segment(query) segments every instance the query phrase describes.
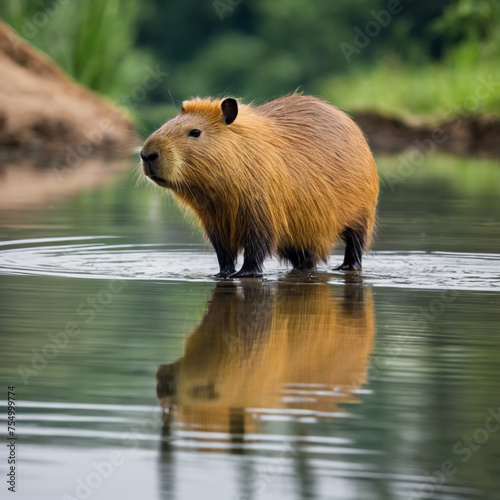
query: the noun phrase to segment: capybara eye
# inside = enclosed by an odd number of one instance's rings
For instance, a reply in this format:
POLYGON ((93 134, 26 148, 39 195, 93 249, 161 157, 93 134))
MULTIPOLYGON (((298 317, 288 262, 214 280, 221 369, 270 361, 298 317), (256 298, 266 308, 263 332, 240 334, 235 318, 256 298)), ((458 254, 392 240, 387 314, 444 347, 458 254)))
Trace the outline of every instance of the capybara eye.
POLYGON ((198 129, 193 129, 189 132, 188 136, 197 138, 201 135, 201 131, 198 129))

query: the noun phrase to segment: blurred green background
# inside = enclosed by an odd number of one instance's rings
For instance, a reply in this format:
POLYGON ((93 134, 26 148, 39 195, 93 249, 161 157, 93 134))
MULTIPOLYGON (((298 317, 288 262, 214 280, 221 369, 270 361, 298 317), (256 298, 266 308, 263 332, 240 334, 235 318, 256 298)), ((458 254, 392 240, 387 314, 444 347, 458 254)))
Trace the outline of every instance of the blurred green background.
POLYGON ((299 89, 322 97, 349 111, 371 110, 394 116, 454 117, 466 106, 471 114, 500 114, 500 2, 496 0, 369 0, 318 0, 311 2, 300 0, 188 0, 173 2, 158 0, 3 0, 0 4, 0 16, 15 28, 22 36, 54 58, 75 79, 129 109, 144 131, 158 125, 175 112, 173 105, 194 95, 234 95, 259 102, 299 89), (491 83, 485 95, 474 99, 482 78, 491 83), (148 74, 161 75, 156 78, 145 79, 148 74))

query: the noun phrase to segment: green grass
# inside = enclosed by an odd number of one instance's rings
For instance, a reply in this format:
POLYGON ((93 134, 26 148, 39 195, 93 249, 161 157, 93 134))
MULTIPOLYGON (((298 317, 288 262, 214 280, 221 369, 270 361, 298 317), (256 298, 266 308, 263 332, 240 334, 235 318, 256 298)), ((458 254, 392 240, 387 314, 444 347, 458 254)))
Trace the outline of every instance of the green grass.
POLYGON ((442 153, 434 153, 427 155, 422 163, 414 164, 408 171, 408 161, 410 154, 406 152, 396 155, 390 155, 384 154, 376 155, 377 170, 383 187, 389 192, 392 184, 397 185, 404 183, 410 178, 414 182, 418 181, 425 185, 431 186, 435 184, 445 182, 461 195, 470 196, 482 195, 496 197, 500 196, 500 160, 492 159, 459 157, 454 155, 442 153))
POLYGON ((420 67, 409 65, 394 59, 386 60, 371 68, 358 69, 348 74, 330 77, 318 86, 319 93, 336 105, 349 111, 375 111, 389 116, 400 117, 415 116, 444 119, 460 116, 479 115, 483 114, 500 116, 500 64, 492 58, 480 61, 473 48, 464 46, 460 52, 449 58, 443 63, 428 63, 420 67), (485 80, 494 84, 484 85, 485 80))

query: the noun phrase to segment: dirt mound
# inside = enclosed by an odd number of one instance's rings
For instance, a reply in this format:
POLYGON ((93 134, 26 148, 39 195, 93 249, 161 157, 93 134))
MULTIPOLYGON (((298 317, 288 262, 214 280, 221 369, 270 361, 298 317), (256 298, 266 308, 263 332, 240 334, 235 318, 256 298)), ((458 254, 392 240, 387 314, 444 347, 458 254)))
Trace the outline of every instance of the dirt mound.
POLYGON ((0 149, 12 153, 52 153, 67 151, 69 147, 83 157, 99 151, 123 152, 135 144, 132 123, 116 109, 80 85, 74 82, 46 56, 21 39, 5 23, 0 23, 0 149))

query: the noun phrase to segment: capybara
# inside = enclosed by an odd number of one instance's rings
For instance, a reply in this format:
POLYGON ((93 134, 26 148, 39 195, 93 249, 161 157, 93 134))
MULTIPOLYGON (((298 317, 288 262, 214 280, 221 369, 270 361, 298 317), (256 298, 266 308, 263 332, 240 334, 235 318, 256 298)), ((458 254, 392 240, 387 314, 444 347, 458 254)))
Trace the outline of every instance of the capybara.
POLYGON ((339 270, 361 270, 362 253, 369 247, 375 222, 379 184, 374 159, 360 129, 343 111, 316 98, 295 93, 256 107, 239 103, 236 99, 194 99, 183 103, 180 114, 166 123, 147 139, 140 154, 145 175, 159 185, 172 190, 179 201, 194 211, 216 251, 220 267, 219 276, 246 277, 261 275, 264 258, 273 254, 292 263, 295 269, 314 269, 319 260, 326 262, 335 241, 339 238, 346 243, 344 261, 339 270), (234 268, 240 250, 244 250, 244 261, 239 273, 234 268))

